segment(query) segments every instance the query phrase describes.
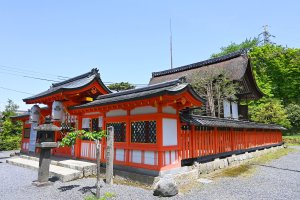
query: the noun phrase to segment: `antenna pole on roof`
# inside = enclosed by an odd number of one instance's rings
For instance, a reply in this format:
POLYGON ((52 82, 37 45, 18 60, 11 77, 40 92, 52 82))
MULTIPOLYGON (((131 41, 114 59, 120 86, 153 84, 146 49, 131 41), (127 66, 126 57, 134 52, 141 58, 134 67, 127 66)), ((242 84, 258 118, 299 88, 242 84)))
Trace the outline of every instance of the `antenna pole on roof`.
POLYGON ((171 66, 171 70, 173 68, 173 64, 172 53, 172 28, 171 17, 170 20, 169 24, 170 32, 170 58, 171 64, 170 62, 171 66))

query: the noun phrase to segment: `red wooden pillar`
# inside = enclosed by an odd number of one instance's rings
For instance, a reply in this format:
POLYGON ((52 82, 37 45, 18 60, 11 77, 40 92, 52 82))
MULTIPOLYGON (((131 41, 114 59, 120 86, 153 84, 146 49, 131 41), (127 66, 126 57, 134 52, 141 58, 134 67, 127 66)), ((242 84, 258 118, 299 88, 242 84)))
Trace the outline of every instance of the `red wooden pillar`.
POLYGON ((230 139, 231 147, 231 151, 234 151, 235 150, 234 145, 233 131, 233 128, 230 128, 230 139))
POLYGON ((195 126, 193 125, 191 125, 191 130, 190 145, 190 156, 191 158, 195 157, 195 126))
POLYGON ((160 105, 158 105, 158 116, 156 121, 157 127, 156 126, 157 130, 156 129, 157 133, 157 137, 158 153, 158 169, 160 169, 162 168, 164 163, 163 162, 164 157, 163 156, 162 146, 163 144, 163 137, 162 133, 163 129, 162 118, 161 112, 162 114, 162 106, 160 105))
POLYGON ((215 152, 216 154, 219 153, 219 145, 218 136, 218 132, 217 127, 214 127, 213 129, 214 133, 214 137, 215 143, 216 144, 215 147, 215 152))
POLYGON ((126 137, 125 135, 126 140, 125 153, 124 152, 125 156, 125 162, 126 166, 128 166, 130 161, 130 155, 129 148, 131 140, 131 135, 130 131, 131 127, 130 120, 130 109, 127 109, 126 122, 126 137))

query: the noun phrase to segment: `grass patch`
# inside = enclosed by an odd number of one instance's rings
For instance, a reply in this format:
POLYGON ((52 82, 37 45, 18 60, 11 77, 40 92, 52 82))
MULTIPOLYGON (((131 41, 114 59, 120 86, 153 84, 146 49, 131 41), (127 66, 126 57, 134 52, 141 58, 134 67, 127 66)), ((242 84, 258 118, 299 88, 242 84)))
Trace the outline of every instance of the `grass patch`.
POLYGON ((300 134, 296 134, 298 135, 283 136, 283 142, 284 142, 289 146, 300 146, 300 134))
POLYGON ((117 184, 130 186, 142 188, 148 190, 152 190, 151 185, 149 185, 139 182, 126 179, 120 178, 115 178, 114 180, 114 184, 117 184))
POLYGON ((252 175, 253 175, 256 170, 256 166, 259 165, 265 164, 273 160, 278 159, 281 157, 286 155, 291 152, 296 151, 295 149, 289 148, 285 148, 277 150, 274 152, 270 152, 259 157, 255 158, 252 159, 241 165, 227 168, 226 169, 217 171, 208 176, 211 178, 230 177, 237 177, 239 176, 244 177, 248 177, 252 175))
POLYGON ((106 192, 103 196, 98 199, 95 195, 90 195, 85 197, 84 199, 87 200, 107 200, 112 199, 116 196, 115 194, 110 192, 106 192))

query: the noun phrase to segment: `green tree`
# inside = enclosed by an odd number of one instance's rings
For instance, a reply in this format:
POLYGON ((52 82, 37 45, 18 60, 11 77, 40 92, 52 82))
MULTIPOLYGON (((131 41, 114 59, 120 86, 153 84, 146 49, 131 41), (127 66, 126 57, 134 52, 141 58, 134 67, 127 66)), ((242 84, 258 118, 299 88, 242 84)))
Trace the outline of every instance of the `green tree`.
POLYGON ((192 80, 192 85, 195 90, 199 95, 207 100, 206 110, 206 114, 213 117, 218 116, 216 117, 221 117, 222 113, 223 102, 225 99, 234 100, 236 99, 235 93, 236 94, 240 84, 234 82, 230 80, 228 75, 225 71, 221 70, 217 70, 213 71, 209 71, 199 72, 194 74, 192 80))
POLYGON ((288 118, 291 123, 292 127, 292 131, 299 131, 300 129, 300 105, 294 104, 292 103, 290 104, 286 107, 288 118))
POLYGON ((250 108, 249 113, 253 121, 271 124, 278 124, 290 129, 291 125, 286 110, 285 110, 283 105, 280 100, 272 98, 267 98, 265 97, 260 100, 260 102, 255 105, 252 105, 250 108))
POLYGON ((259 45, 259 39, 255 37, 256 38, 253 38, 247 39, 239 44, 233 42, 227 46, 226 47, 222 47, 220 48, 221 52, 214 54, 211 55, 212 58, 215 58, 221 56, 226 55, 233 52, 243 49, 251 49, 259 45))
POLYGON ((2 113, 2 121, 0 127, 0 150, 9 150, 18 149, 20 146, 21 139, 22 133, 22 126, 21 122, 17 121, 12 121, 10 117, 16 115, 16 112, 19 107, 19 106, 9 99, 7 105, 6 105, 4 110, 2 113))
MULTIPOLYGON (((253 40, 246 40, 240 44, 232 43, 226 47, 222 47, 220 53, 214 54, 211 57, 215 57, 227 54, 245 48, 251 48, 248 52, 253 68, 254 77, 261 91, 266 95, 264 99, 256 101, 249 101, 249 113, 256 113, 255 115, 250 115, 252 120, 264 119, 264 113, 257 113, 256 114, 257 108, 269 107, 268 99, 273 98, 279 100, 281 105, 287 106, 291 104, 295 104, 300 105, 300 48, 289 48, 274 44, 269 44, 259 45, 258 39, 254 38, 253 40), (261 114, 261 117, 257 116, 261 114)), ((295 116, 291 110, 292 109, 287 109, 287 113, 289 116, 295 116)), ((292 128, 297 128, 297 125, 291 121, 292 128)), ((286 121, 285 115, 282 116, 282 121, 286 121)), ((292 117, 289 117, 288 120, 292 120, 292 117)), ((276 108, 281 109, 281 107, 273 107, 276 108)), ((260 122, 266 121, 264 120, 260 122)))
POLYGON ((118 83, 111 84, 107 87, 111 90, 114 90, 118 92, 121 91, 125 90, 134 89, 135 87, 135 86, 127 82, 122 82, 118 83))
POLYGON ((300 103, 300 49, 298 49, 283 47, 279 45, 267 44, 268 45, 260 46, 255 48, 250 52, 250 56, 258 85, 267 96, 277 98, 282 100, 285 105, 295 102, 296 103, 300 103))
POLYGON ((87 139, 95 141, 96 145, 96 152, 97 172, 96 191, 96 196, 98 200, 100 197, 100 152, 101 150, 100 145, 100 141, 104 136, 105 138, 105 132, 104 130, 100 131, 95 131, 91 132, 83 130, 76 130, 78 131, 69 132, 62 140, 60 144, 60 146, 71 146, 75 144, 76 143, 76 139, 87 139))

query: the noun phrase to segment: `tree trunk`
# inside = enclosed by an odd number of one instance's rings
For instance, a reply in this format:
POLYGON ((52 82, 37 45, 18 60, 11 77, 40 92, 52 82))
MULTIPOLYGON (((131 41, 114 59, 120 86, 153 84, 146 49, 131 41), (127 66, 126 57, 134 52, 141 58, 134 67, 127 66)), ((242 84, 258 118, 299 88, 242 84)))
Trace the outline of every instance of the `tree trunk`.
POLYGON ((100 197, 100 154, 101 150, 100 145, 100 141, 98 140, 94 141, 96 142, 96 156, 97 170, 97 174, 96 189, 96 196, 98 200, 100 197))

